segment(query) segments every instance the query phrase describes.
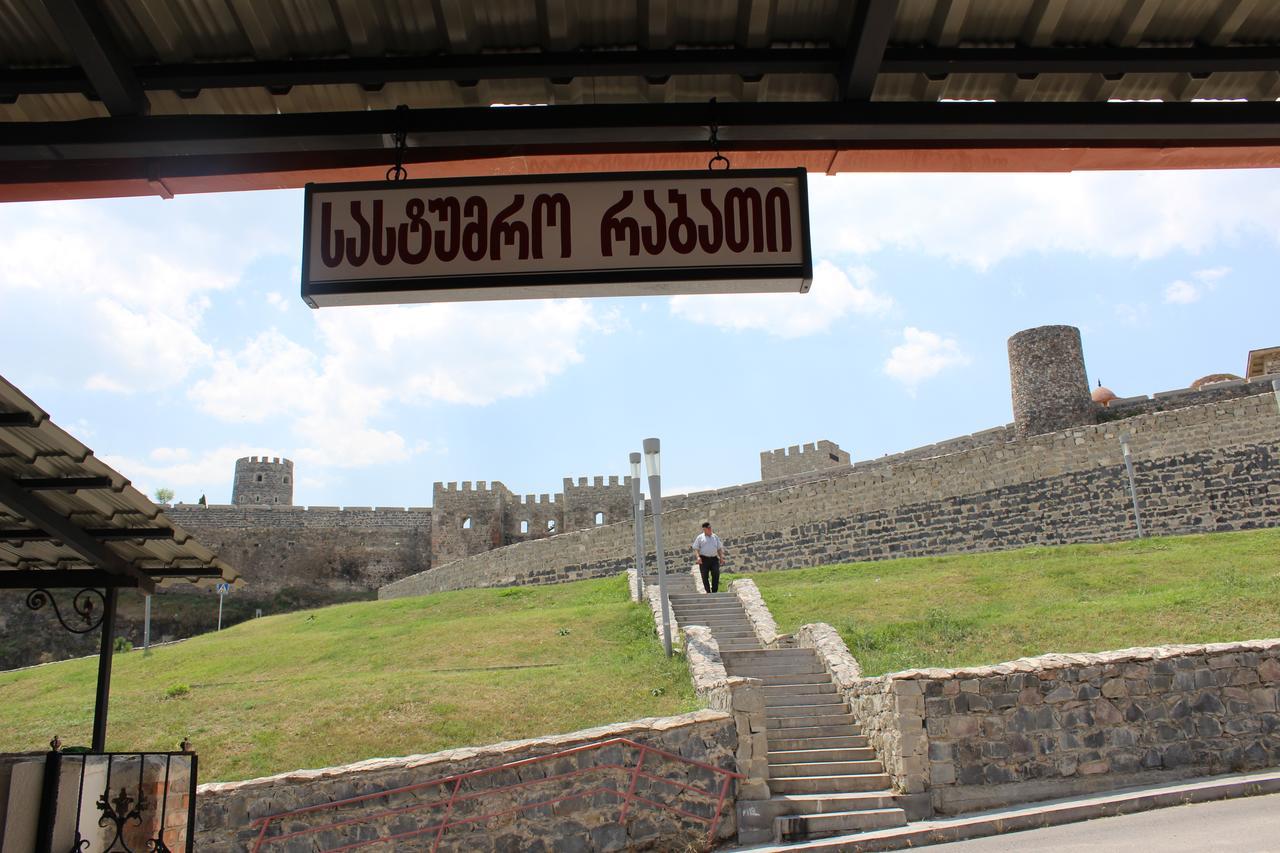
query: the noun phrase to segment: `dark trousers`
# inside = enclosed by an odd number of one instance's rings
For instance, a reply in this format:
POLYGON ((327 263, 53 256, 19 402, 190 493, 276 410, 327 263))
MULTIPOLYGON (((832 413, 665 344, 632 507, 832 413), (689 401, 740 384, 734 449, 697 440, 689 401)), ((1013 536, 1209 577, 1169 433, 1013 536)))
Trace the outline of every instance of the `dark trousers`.
POLYGON ((708 593, 718 592, 718 588, 720 573, 720 561, 718 556, 702 556, 700 562, 699 567, 704 590, 708 593))

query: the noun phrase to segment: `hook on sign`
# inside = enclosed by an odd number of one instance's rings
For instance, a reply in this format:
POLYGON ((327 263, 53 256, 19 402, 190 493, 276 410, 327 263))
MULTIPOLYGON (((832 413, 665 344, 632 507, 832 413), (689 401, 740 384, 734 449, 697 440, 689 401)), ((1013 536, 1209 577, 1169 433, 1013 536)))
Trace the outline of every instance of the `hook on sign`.
POLYGON ((397 127, 394 134, 395 152, 395 164, 389 168, 386 174, 386 180, 393 182, 404 181, 408 176, 407 170, 403 164, 404 155, 407 141, 407 120, 409 108, 403 104, 396 107, 395 113, 397 122, 397 127))
POLYGON ((708 161, 708 171, 727 170, 731 168, 730 160, 721 153, 718 134, 719 128, 715 114, 716 98, 712 97, 709 102, 710 116, 709 132, 710 131, 709 141, 715 152, 715 156, 708 161), (724 164, 719 166, 716 164, 724 164))

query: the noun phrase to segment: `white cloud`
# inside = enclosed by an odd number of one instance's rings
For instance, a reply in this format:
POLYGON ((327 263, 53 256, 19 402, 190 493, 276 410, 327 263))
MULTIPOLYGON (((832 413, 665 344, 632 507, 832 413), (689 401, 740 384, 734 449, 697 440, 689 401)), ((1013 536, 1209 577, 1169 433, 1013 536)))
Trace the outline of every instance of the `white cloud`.
POLYGON ((1231 272, 1231 267, 1219 267, 1199 270, 1193 273, 1193 277, 1202 282, 1207 284, 1219 281, 1231 272))
MULTIPOLYGON (((218 502, 214 495, 228 488, 228 474, 233 470, 235 460, 244 456, 267 455, 263 448, 244 445, 232 447, 222 447, 195 454, 184 448, 158 448, 150 453, 146 459, 107 454, 102 457, 105 463, 130 478, 135 488, 149 496, 159 487, 173 488, 176 493, 175 500, 190 503, 196 502, 202 493, 209 495, 210 502, 218 502)), ((228 491, 221 500, 228 503, 230 495, 228 491)))
POLYGON ((89 389, 119 393, 160 389, 180 384, 213 351, 200 338, 201 323, 210 303, 209 294, 233 287, 252 254, 234 246, 236 236, 180 226, 162 236, 118 211, 111 203, 63 202, 5 206, 0 212, 0 298, 23 299, 40 312, 57 318, 57 327, 84 330, 64 343, 78 364, 96 367, 92 375, 75 379, 89 389))
POLYGON ((1217 267, 1194 271, 1191 276, 1195 283, 1184 280, 1176 280, 1167 287, 1164 292, 1164 302, 1171 304, 1190 304, 1199 300, 1206 291, 1212 291, 1217 289, 1218 285, 1231 271, 1229 267, 1217 267))
POLYGON ((1184 280, 1176 280, 1167 287, 1164 292, 1164 302, 1174 304, 1190 304, 1199 300, 1201 296, 1200 292, 1195 286, 1184 280))
POLYGON ((1246 170, 1232 173, 1171 170, 1162 172, 1090 172, 1055 174, 850 174, 810 181, 811 217, 815 244, 863 255, 890 248, 928 253, 983 270, 1012 257, 1038 252, 1065 251, 1124 258, 1150 259, 1178 251, 1199 252, 1226 239, 1252 235, 1280 243, 1280 190, 1275 182, 1258 181, 1246 170))
POLYGON ((211 376, 192 385, 189 395, 200 409, 223 421, 259 423, 286 417, 299 446, 292 451, 293 459, 318 466, 357 467, 402 461, 430 447, 424 440, 412 444, 399 433, 376 426, 395 407, 437 402, 483 406, 499 399, 533 394, 546 386, 552 378, 582 360, 581 345, 588 335, 608 331, 613 321, 610 314, 599 315, 582 299, 539 303, 363 307, 321 312, 317 317, 318 347, 310 350, 274 328, 260 334, 237 351, 220 351, 213 362, 211 376))
POLYGON ((815 266, 812 286, 808 294, 732 294, 675 296, 670 299, 670 313, 692 322, 735 330, 762 330, 782 338, 794 338, 826 331, 838 320, 849 314, 882 315, 892 308, 893 300, 869 287, 875 273, 864 266, 843 270, 825 259, 815 266))
POLYGON ((969 356, 963 352, 955 339, 943 337, 937 333, 921 330, 914 327, 906 327, 903 331, 903 341, 892 349, 883 366, 884 373, 905 385, 908 392, 913 395, 919 383, 935 376, 949 368, 965 366, 971 362, 969 356))

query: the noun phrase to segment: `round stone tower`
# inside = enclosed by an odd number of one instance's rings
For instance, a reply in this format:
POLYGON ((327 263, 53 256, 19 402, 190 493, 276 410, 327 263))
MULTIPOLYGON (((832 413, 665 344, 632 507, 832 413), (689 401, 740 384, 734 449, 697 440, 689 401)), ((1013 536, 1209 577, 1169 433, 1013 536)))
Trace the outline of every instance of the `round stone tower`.
POLYGON ((1022 436, 1042 434, 1097 422, 1096 406, 1091 398, 1085 368, 1079 330, 1073 326, 1056 325, 1032 328, 1013 335, 1008 342, 1014 420, 1017 433, 1022 436))
POLYGON ((254 456, 236 460, 232 499, 233 505, 292 505, 293 487, 293 461, 286 459, 254 456))

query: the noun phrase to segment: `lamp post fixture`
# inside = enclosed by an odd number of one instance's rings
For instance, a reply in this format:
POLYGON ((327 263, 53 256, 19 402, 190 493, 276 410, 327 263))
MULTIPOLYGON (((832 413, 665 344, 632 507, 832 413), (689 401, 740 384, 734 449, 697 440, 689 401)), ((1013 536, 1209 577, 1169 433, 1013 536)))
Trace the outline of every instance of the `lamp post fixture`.
POLYGON ((656 438, 648 438, 643 440, 643 448, 645 464, 647 470, 655 535, 655 546, 662 619, 664 653, 669 657, 672 655, 672 646, 668 598, 666 589, 665 566, 662 537, 661 507, 660 454, 660 441, 656 438))
POLYGON ((1280 408, 1280 379, 1275 379, 1277 380, 1272 380, 1272 385, 1276 400, 1278 408, 1280 408))
POLYGON ((633 509, 635 552, 636 593, 643 597, 644 583, 644 564, 643 501, 641 486, 641 454, 637 452, 632 452, 629 457, 631 476, 631 492, 633 509))
POLYGON ((1138 538, 1144 538, 1144 533, 1140 513, 1140 509, 1136 490, 1135 479, 1130 447, 1131 436, 1128 432, 1120 434, 1120 439, 1122 450, 1135 517, 1135 521, 1138 538))

